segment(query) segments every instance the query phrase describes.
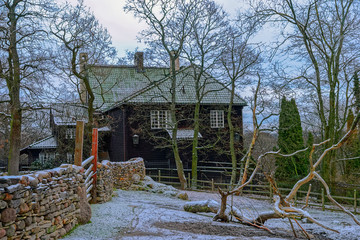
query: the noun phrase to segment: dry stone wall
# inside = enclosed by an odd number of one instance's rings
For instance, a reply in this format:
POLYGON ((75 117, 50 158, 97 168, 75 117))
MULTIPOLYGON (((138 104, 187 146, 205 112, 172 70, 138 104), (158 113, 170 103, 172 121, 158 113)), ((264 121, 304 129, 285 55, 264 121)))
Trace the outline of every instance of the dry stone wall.
POLYGON ((97 173, 96 192, 97 196, 96 197, 96 202, 98 203, 102 203, 110 201, 112 198, 114 186, 110 162, 106 160, 105 160, 100 163, 98 163, 97 168, 97 173))
POLYGON ((146 173, 145 170, 145 166, 144 162, 142 158, 133 158, 128 161, 124 162, 110 162, 106 163, 111 167, 112 176, 114 184, 115 187, 121 189, 126 189, 135 181, 139 181, 144 179, 146 173))
POLYGON ((64 235, 72 229, 78 222, 78 217, 80 214, 80 202, 81 198, 79 192, 84 191, 84 174, 82 168, 72 165, 63 165, 58 168, 37 172, 31 174, 20 176, 0 176, 0 240, 11 239, 39 239, 43 240, 52 239, 56 239, 64 235))

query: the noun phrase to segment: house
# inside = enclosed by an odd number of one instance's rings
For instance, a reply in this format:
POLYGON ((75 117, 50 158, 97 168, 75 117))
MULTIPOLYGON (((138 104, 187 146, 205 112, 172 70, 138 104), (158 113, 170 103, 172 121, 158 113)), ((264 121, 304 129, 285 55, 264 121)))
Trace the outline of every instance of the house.
MULTIPOLYGON (((106 144, 106 150, 111 161, 124 161, 133 157, 140 156, 144 158, 146 167, 171 167, 175 166, 171 147, 168 140, 172 137, 170 111, 171 93, 169 92, 171 81, 169 68, 163 67, 144 67, 143 53, 137 52, 134 58, 134 65, 101 66, 97 65, 86 66, 90 79, 90 83, 95 94, 95 105, 102 109, 102 113, 112 119, 109 126, 111 133, 106 144)), ((227 151, 229 137, 226 116, 230 98, 230 90, 222 83, 208 74, 205 73, 199 82, 204 93, 201 102, 200 117, 201 123, 199 136, 199 157, 200 161, 230 161, 227 151)), ((177 73, 176 100, 178 127, 177 137, 181 148, 181 157, 185 167, 191 167, 191 146, 193 135, 193 118, 196 101, 194 70, 198 71, 197 66, 180 67, 178 58, 175 65, 177 73)), ((237 140, 236 146, 241 154, 243 127, 242 122, 242 109, 247 103, 236 94, 233 105, 233 121, 236 131, 235 136, 237 140)))
MULTIPOLYGON (((106 125, 100 129, 107 133, 100 135, 102 143, 99 150, 99 159, 108 159, 112 161, 125 161, 131 158, 141 156, 145 161, 146 167, 174 167, 175 163, 169 141, 172 136, 172 124, 170 114, 171 93, 169 92, 171 81, 169 67, 144 67, 143 53, 137 52, 134 58, 134 65, 86 65, 87 54, 80 54, 80 67, 86 70, 95 96, 94 106, 101 115, 97 119, 99 125, 106 125)), ((230 90, 222 83, 210 75, 205 73, 198 83, 202 86, 202 95, 200 112, 199 155, 200 162, 223 161, 231 162, 228 152, 229 144, 229 136, 226 117, 230 96, 230 90)), ((65 106, 65 109, 58 109, 50 114, 51 135, 22 149, 21 152, 28 154, 30 162, 38 160, 42 163, 56 159, 71 162, 73 158, 75 127, 76 120, 86 120, 86 114, 81 106, 65 106)), ((196 66, 180 67, 178 59, 175 65, 177 74, 176 99, 176 115, 178 122, 177 138, 180 148, 180 154, 185 168, 191 168, 191 146, 194 133, 193 126, 193 118, 196 101, 195 81, 193 75, 198 70, 196 66)), ((233 124, 236 130, 236 144, 238 154, 241 154, 243 139, 242 111, 246 103, 242 98, 236 95, 233 102, 233 112, 232 116, 233 124)), ((87 99, 84 84, 80 84, 81 95, 82 99, 87 99)))
POLYGON ((56 162, 54 161, 71 163, 73 162, 75 138, 76 121, 79 120, 87 121, 86 109, 78 104, 72 103, 55 103, 57 104, 50 104, 49 125, 51 133, 48 136, 21 149, 20 154, 26 154, 28 157, 28 165, 30 165, 36 161, 40 164, 50 164, 56 162))

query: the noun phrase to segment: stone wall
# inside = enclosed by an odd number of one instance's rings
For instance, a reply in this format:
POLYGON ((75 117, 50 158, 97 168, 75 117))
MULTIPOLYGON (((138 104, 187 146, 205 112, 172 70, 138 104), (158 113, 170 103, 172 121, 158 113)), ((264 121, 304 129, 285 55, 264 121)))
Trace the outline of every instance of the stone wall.
POLYGON ((97 164, 97 173, 96 192, 97 196, 96 197, 96 203, 102 203, 110 201, 112 198, 114 187, 113 179, 112 174, 111 164, 109 161, 105 160, 100 163, 97 164))
POLYGON ((78 217, 80 214, 80 200, 84 201, 80 196, 79 192, 84 191, 84 179, 83 168, 66 164, 54 169, 36 172, 35 173, 21 176, 0 176, 0 240, 11 239, 56 239, 70 231, 78 222, 78 217))
POLYGON ((144 162, 142 158, 133 158, 128 161, 124 162, 110 162, 106 163, 111 167, 112 176, 114 184, 115 187, 121 189, 127 189, 131 185, 134 180, 136 181, 143 180, 145 176, 145 166, 144 162), (133 179, 135 178, 140 178, 138 179, 133 179))

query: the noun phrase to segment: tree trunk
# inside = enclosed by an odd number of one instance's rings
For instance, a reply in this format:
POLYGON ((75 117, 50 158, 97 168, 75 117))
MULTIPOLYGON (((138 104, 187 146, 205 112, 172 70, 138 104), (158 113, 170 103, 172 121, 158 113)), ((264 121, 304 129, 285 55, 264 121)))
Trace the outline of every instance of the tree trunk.
POLYGON ((8 175, 18 175, 19 171, 20 150, 21 138, 21 129, 22 119, 21 115, 20 92, 20 63, 18 54, 17 49, 17 19, 15 14, 15 10, 18 3, 16 0, 13 4, 8 7, 9 11, 8 15, 10 24, 10 38, 9 55, 8 59, 9 63, 9 77, 7 80, 7 85, 9 89, 10 101, 11 107, 11 119, 10 140, 10 144, 8 164, 8 175))
POLYGON ((230 182, 231 186, 234 186, 236 182, 237 160, 235 151, 234 136, 234 127, 232 123, 232 108, 235 91, 235 83, 236 82, 232 81, 232 84, 230 100, 228 108, 227 117, 228 126, 229 130, 230 138, 230 150, 232 166, 232 171, 231 178, 230 182))
POLYGON ((198 101, 195 106, 194 119, 194 131, 192 149, 192 172, 191 187, 192 189, 196 189, 197 187, 197 176, 198 156, 198 149, 197 151, 198 146, 198 142, 199 124, 200 106, 200 102, 198 101))
POLYGON ((171 52, 169 52, 171 64, 171 76, 172 80, 170 92, 171 92, 171 103, 170 107, 172 126, 172 140, 171 140, 174 157, 177 169, 177 171, 181 187, 181 189, 185 189, 187 186, 187 184, 184 172, 183 165, 182 161, 180 157, 178 144, 177 141, 177 135, 178 125, 176 115, 176 77, 175 64, 175 60, 178 56, 174 56, 171 52))

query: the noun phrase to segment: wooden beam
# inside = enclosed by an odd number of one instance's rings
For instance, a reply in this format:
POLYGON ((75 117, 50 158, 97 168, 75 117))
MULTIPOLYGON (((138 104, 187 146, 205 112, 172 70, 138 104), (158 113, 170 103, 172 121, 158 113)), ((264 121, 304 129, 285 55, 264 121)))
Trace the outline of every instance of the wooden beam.
POLYGON ((81 166, 82 164, 83 144, 84 136, 84 121, 77 121, 76 126, 76 132, 75 145, 75 149, 74 164, 78 166, 81 166))
POLYGON ((98 151, 98 130, 97 128, 93 128, 92 135, 92 146, 91 155, 95 157, 94 158, 92 162, 93 165, 92 170, 94 174, 93 177, 93 187, 91 193, 92 198, 91 203, 96 203, 97 199, 96 183, 97 179, 97 169, 98 151))

